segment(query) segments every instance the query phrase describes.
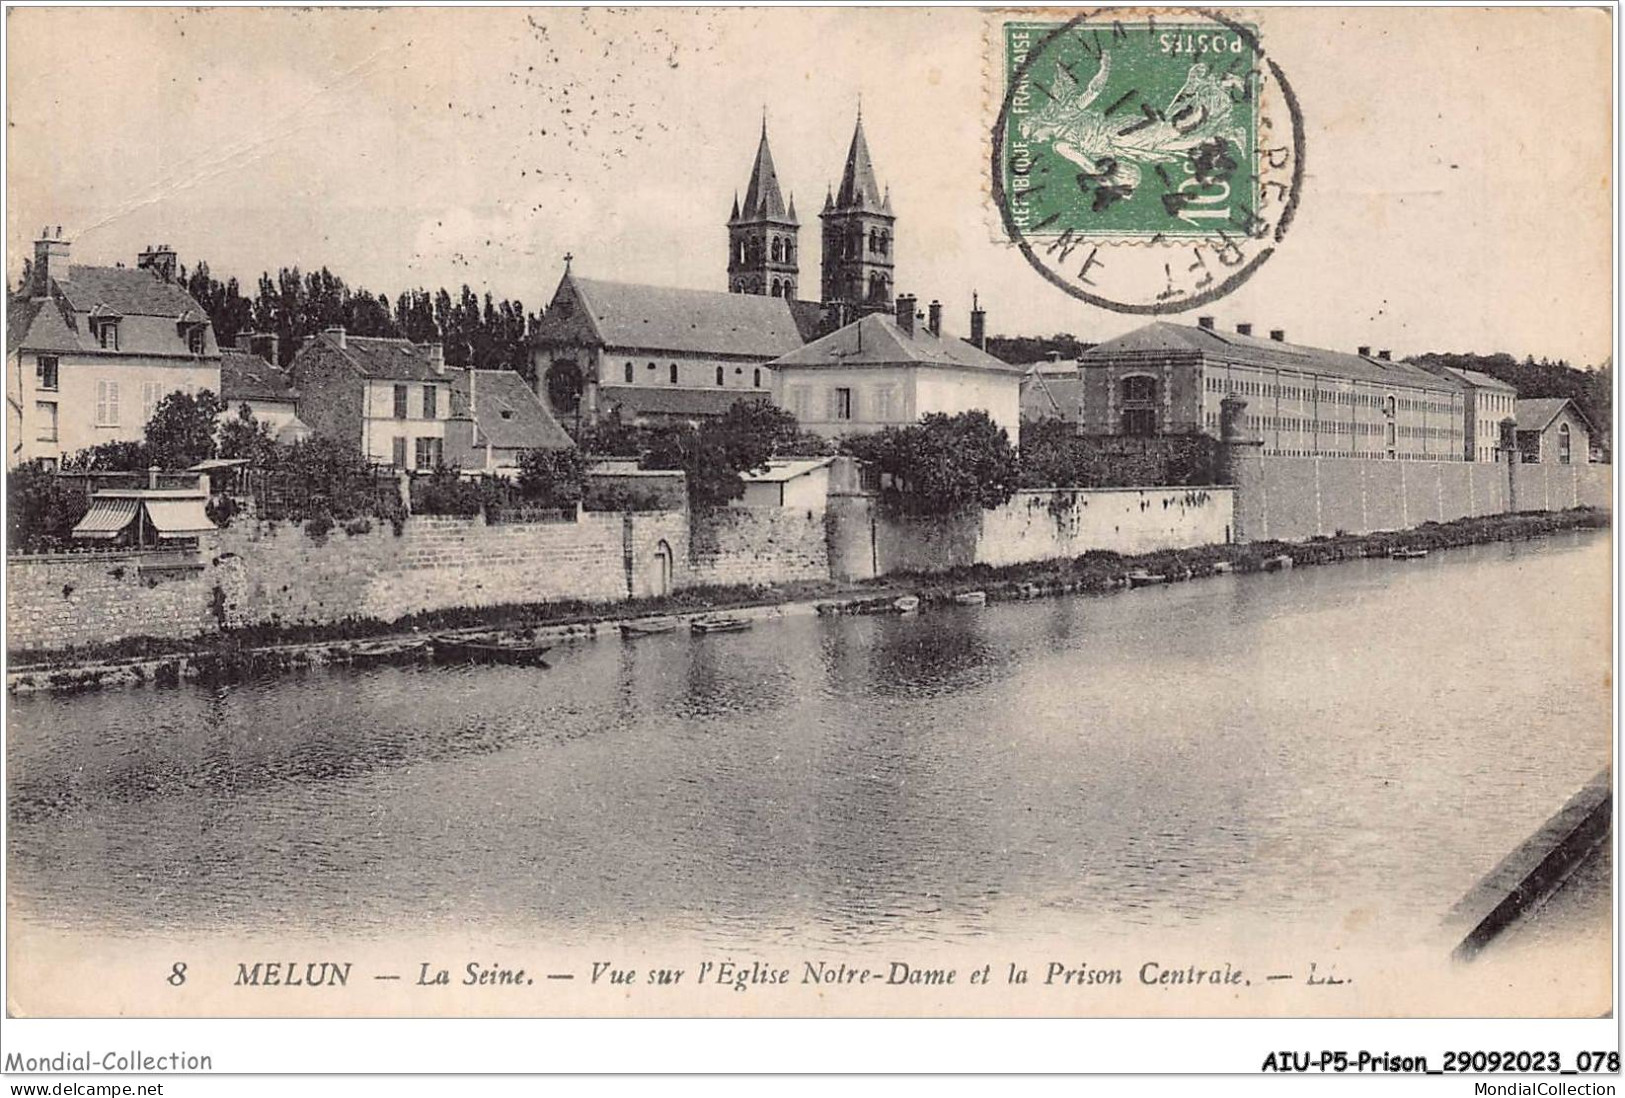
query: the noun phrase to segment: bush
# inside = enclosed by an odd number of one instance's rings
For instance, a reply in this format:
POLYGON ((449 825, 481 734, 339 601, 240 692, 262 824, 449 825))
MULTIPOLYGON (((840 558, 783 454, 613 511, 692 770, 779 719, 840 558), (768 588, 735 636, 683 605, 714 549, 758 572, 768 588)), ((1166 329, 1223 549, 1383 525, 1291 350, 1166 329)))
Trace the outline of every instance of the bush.
POLYGON ((439 467, 428 475, 415 477, 411 484, 412 512, 416 514, 447 515, 463 517, 470 517, 482 514, 487 500, 488 491, 480 480, 463 478, 455 468, 439 467))
POLYGON ((292 445, 271 447, 255 480, 256 492, 262 494, 261 502, 268 516, 298 522, 321 515, 329 522, 343 522, 358 518, 374 518, 391 522, 399 529, 405 514, 394 479, 379 478, 357 449, 326 438, 316 437, 292 445))
POLYGON ((234 497, 227 495, 215 495, 210 498, 205 508, 206 516, 218 527, 227 527, 236 515, 241 512, 242 507, 234 497))
POLYGON ((680 504, 676 507, 670 506, 664 494, 655 489, 635 488, 620 484, 595 482, 588 484, 583 497, 583 506, 585 510, 596 512, 645 512, 667 510, 680 510, 680 504))
POLYGON ((550 450, 538 449, 526 451, 520 456, 518 485, 521 496, 529 505, 573 511, 583 498, 586 481, 586 462, 581 452, 574 448, 566 450, 550 450))
POLYGON ((1019 463, 1004 429, 995 425, 985 411, 975 410, 951 416, 940 413, 927 414, 919 423, 843 440, 844 451, 873 465, 882 475, 882 498, 889 504, 907 512, 922 514, 950 514, 973 507, 993 510, 1010 500, 1018 486, 1019 463))
POLYGON ((7 474, 7 552, 47 552, 68 547, 72 544, 71 531, 89 510, 89 500, 82 488, 64 482, 38 460, 18 466, 7 474))

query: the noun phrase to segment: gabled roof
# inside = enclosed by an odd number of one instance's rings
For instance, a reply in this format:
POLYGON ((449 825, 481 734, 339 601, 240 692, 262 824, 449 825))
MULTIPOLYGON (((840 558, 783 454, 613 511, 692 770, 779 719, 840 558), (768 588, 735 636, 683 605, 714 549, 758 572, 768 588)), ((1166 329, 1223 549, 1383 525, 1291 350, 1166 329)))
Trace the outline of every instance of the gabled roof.
POLYGON ((501 449, 571 449, 575 443, 522 377, 512 370, 448 370, 453 386, 453 416, 470 417, 470 383, 472 374, 473 401, 472 416, 477 427, 476 445, 484 445, 487 440, 493 447, 501 449))
POLYGON ((294 402, 298 396, 287 374, 258 355, 236 348, 222 348, 220 368, 221 372, 220 395, 230 405, 234 406, 240 401, 259 400, 294 402))
POLYGON ((428 346, 401 339, 345 335, 342 348, 335 333, 322 332, 310 338, 298 351, 289 371, 297 375, 300 370, 300 359, 320 355, 337 357, 368 378, 393 381, 450 382, 446 373, 435 370, 430 364, 428 346))
POLYGON ((958 337, 933 335, 923 322, 917 321, 911 334, 904 332, 891 314, 871 313, 768 364, 773 368, 832 367, 922 365, 983 370, 1019 377, 1023 368, 1006 363, 958 337))
POLYGON ((1156 321, 1104 342, 1079 356, 1084 367, 1103 365, 1125 354, 1146 353, 1192 352, 1239 365, 1296 370, 1381 384, 1392 384, 1454 392, 1459 386, 1416 365, 1162 321, 1156 321))
POLYGON ((193 355, 188 342, 188 325, 208 325, 208 318, 182 285, 165 281, 148 269, 98 267, 73 265, 66 281, 53 278, 49 297, 33 297, 24 292, 7 300, 7 354, 25 349, 40 352, 77 353, 118 356, 149 355, 195 359, 215 357, 219 352, 210 328, 206 330, 203 356, 193 355), (118 349, 103 348, 90 330, 92 318, 115 320, 118 325, 118 349))
POLYGON ((889 206, 877 183, 863 128, 860 111, 846 160, 840 186, 835 196, 834 208, 841 211, 858 210, 879 213, 889 213, 889 206))
POLYGON ((769 147, 766 126, 764 118, 759 144, 742 208, 736 214, 735 220, 745 222, 761 220, 772 220, 785 223, 794 223, 793 213, 787 212, 769 147))
POLYGON ((639 415, 648 415, 702 418, 724 415, 738 400, 766 401, 766 394, 724 389, 694 389, 633 386, 605 386, 600 389, 600 401, 606 414, 613 409, 620 409, 624 419, 639 415))
POLYGON ((1595 429, 1578 405, 1568 398, 1531 398, 1517 400, 1515 410, 1518 431, 1544 431, 1566 407, 1587 427, 1588 432, 1595 429))
POLYGON ((566 273, 604 346, 613 348, 717 354, 769 360, 803 344, 802 334, 787 300, 768 296, 726 293, 589 279, 566 273))

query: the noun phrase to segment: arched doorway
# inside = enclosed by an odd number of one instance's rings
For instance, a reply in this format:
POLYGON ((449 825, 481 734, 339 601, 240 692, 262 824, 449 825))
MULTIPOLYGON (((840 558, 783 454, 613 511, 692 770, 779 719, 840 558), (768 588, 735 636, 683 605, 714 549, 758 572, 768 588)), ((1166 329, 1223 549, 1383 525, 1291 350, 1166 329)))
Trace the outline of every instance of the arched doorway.
POLYGON ((583 373, 574 360, 557 360, 549 366, 544 376, 545 391, 550 405, 556 416, 568 422, 573 422, 579 410, 583 387, 583 373))
POLYGON ((662 597, 670 594, 672 589, 673 563, 673 554, 670 545, 663 538, 657 544, 653 552, 649 577, 650 594, 656 597, 662 597))

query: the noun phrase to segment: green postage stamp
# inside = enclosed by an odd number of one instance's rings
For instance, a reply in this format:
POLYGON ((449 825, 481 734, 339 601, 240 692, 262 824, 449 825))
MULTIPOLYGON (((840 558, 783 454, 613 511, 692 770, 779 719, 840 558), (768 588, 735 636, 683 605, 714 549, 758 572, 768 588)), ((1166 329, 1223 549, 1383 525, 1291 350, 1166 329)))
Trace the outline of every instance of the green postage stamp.
POLYGON ((1230 291, 1266 258, 1290 221, 1301 177, 1302 141, 1295 102, 1279 70, 1265 55, 1257 26, 1205 12, 1158 13, 1113 9, 1061 21, 1007 17, 995 27, 1003 92, 993 131, 992 191, 1006 233, 1046 276, 1085 300, 1130 312, 1179 311, 1230 291), (1132 245, 1148 246, 1155 255, 1124 260, 1112 254, 1132 245))

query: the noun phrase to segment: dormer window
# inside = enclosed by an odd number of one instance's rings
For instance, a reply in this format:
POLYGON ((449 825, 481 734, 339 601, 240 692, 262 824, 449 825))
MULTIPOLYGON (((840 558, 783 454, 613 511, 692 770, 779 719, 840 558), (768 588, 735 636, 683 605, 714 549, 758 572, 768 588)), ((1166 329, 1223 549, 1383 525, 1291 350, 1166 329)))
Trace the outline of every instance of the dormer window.
POLYGON ((119 346, 118 318, 97 318, 91 320, 90 325, 92 337, 102 349, 117 351, 119 346))
POLYGON ((200 325, 188 329, 187 338, 189 352, 194 355, 201 355, 205 353, 206 347, 205 328, 200 325))

